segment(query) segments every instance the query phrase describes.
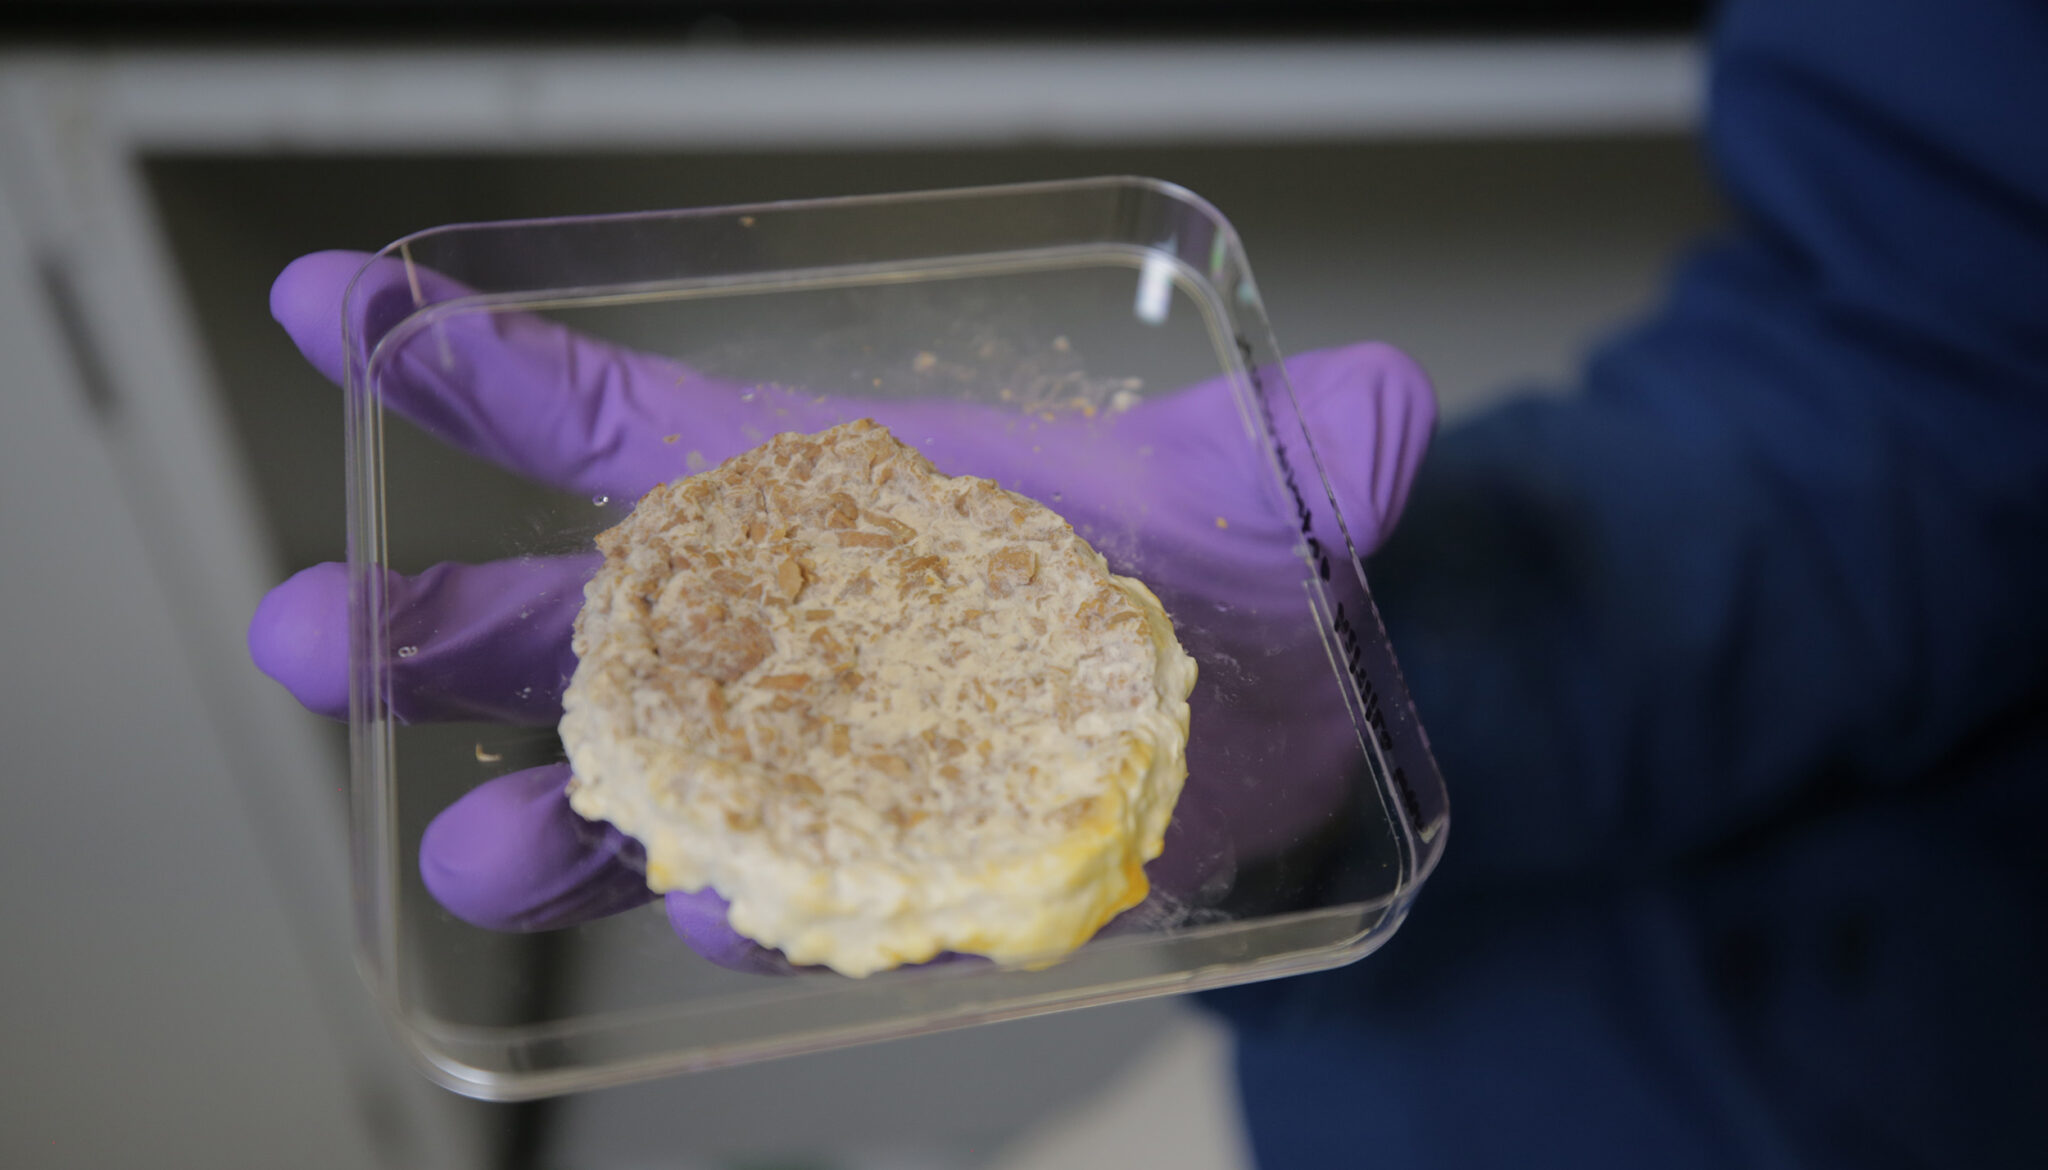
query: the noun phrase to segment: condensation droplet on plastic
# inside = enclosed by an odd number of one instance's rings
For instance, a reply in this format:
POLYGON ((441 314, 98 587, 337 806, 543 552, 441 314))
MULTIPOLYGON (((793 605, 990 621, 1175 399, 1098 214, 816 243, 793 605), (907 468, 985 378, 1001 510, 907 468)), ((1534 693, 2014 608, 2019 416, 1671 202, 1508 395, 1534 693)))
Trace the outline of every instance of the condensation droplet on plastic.
POLYGON ((594 505, 601 507, 610 504, 610 497, 607 495, 599 495, 591 497, 594 505))
POLYGON ((521 699, 525 699, 530 698, 533 690, 531 686, 521 688, 516 695, 521 699))
POLYGON ((518 616, 522 619, 530 618, 531 610, 522 610, 518 616))
POLYGON ((417 646, 409 645, 398 647, 396 652, 397 656, 402 659, 410 658, 417 654, 418 650, 417 646))
POLYGON ((1063 493, 1056 491, 1052 493, 1051 498, 1054 502, 1059 502, 1063 500, 1063 493))
POLYGON ((741 401, 750 403, 755 400, 757 393, 756 389, 750 388, 741 392, 740 397, 741 401))

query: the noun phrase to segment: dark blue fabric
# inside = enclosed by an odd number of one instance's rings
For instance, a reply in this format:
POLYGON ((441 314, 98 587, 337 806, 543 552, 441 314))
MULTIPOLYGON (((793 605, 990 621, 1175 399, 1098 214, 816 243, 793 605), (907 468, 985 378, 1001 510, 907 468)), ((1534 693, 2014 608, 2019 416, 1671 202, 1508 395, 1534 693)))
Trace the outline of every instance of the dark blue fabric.
POLYGON ((1662 309, 1594 354, 1576 396, 1515 402, 1442 434, 1393 543, 1371 568, 1380 600, 1453 794, 1445 864, 1387 949, 1351 969, 1210 996, 1237 1023, 1244 1104, 1262 1166, 2048 1167, 2048 5, 2035 0, 1737 0, 1720 13, 1714 35, 1707 145, 1739 223, 1685 262, 1662 309))

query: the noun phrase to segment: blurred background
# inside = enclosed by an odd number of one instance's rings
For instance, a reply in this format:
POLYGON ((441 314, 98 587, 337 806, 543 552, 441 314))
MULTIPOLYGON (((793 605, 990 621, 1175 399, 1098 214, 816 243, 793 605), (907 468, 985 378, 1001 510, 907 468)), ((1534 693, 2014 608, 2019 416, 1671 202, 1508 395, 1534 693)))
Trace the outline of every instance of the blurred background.
POLYGON ((1294 350, 1375 337, 1402 345, 1431 371, 1451 418, 1513 392, 1565 392, 1576 358, 1601 334, 1649 305, 1676 254, 1720 216, 1695 149, 1697 3, 1033 4, 1029 13, 965 4, 17 3, 0 18, 0 566, 0 729, 11 752, 0 792, 0 1166, 886 1168, 1248 1167, 1231 1093, 1228 1035, 1185 1003, 1150 1001, 515 1106, 471 1103, 427 1084, 387 1034, 350 958, 344 742, 249 667, 241 633, 262 590, 296 569, 344 554, 341 400, 269 320, 266 290, 284 263, 320 247, 372 248, 442 222, 692 206, 1119 173, 1175 180, 1214 201, 1243 234, 1280 340, 1294 350))

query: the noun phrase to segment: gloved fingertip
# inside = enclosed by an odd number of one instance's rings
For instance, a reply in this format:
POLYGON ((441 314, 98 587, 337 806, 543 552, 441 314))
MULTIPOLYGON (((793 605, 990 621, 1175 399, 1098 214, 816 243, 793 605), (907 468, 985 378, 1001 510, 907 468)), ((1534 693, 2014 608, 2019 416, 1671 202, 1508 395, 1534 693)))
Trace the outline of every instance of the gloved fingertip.
POLYGON ((783 975, 794 974, 798 970, 781 953, 761 946, 735 932, 728 922, 728 903, 714 890, 707 888, 694 893, 674 892, 665 896, 665 907, 672 929, 695 953, 718 966, 745 973, 783 975))
POLYGON ((1288 358, 1288 369, 1305 397, 1304 407, 1328 403, 1343 397, 1339 392, 1364 392, 1380 403, 1393 402, 1425 430, 1434 428, 1438 406, 1431 378, 1411 356, 1392 344, 1370 340, 1288 358))
POLYGON ((1425 439, 1434 431, 1438 417, 1438 405, 1432 381, 1426 372, 1410 355, 1394 346, 1381 342, 1366 342, 1357 346, 1361 360, 1369 360, 1377 373, 1383 398, 1400 401, 1407 430, 1420 432, 1425 439))
POLYGON ((536 821, 551 815, 548 805, 558 799, 570 773, 565 765, 517 773, 484 783, 453 802, 431 821, 424 832, 419 853, 420 874, 429 893, 446 909, 469 924, 492 930, 526 930, 534 898, 530 896, 531 870, 538 861, 536 821))
POLYGON ((571 775, 567 764, 554 764, 502 776, 478 786, 443 810, 426 828, 420 845, 419 870, 428 891, 445 909, 467 923, 489 930, 524 932, 557 929, 608 916, 654 900, 642 873, 622 857, 631 842, 612 827, 583 820, 570 806, 564 791, 571 775))
POLYGON ((337 719, 347 717, 349 702, 349 660, 347 610, 348 586, 346 566, 338 563, 325 563, 303 570, 271 590, 258 605, 247 631, 247 646, 252 660, 265 674, 285 687, 308 710, 337 719))
POLYGON ((273 283, 269 298, 272 317, 282 326, 311 365, 339 384, 344 377, 342 325, 343 300, 350 282, 372 257, 368 253, 333 249, 300 256, 285 267, 273 283))
POLYGON ((1437 404, 1431 380, 1414 360, 1394 346, 1379 342, 1364 342, 1288 358, 1288 370, 1298 394, 1304 420, 1325 456, 1325 467, 1355 539, 1364 553, 1376 548, 1390 533, 1404 509, 1410 487, 1436 428, 1437 404))
POLYGON ((1381 378, 1377 405, 1388 440, 1382 445, 1385 455, 1380 472, 1379 497, 1381 501, 1380 536, 1383 541, 1399 522, 1415 480, 1439 422, 1439 408, 1432 382, 1419 365, 1404 353, 1389 346, 1382 346, 1386 351, 1380 366, 1381 378))

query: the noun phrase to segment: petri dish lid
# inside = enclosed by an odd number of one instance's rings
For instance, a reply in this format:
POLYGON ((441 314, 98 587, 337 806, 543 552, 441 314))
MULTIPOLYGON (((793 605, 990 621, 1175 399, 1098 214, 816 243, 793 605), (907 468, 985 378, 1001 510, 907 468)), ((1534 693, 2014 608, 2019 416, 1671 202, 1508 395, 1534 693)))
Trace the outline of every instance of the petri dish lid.
POLYGON ((1079 1007, 1308 972, 1359 960, 1391 936, 1441 852, 1448 821, 1444 789, 1375 610, 1357 549, 1322 468, 1351 455, 1303 419, 1238 236, 1217 209, 1179 186, 1140 177, 636 214, 448 226, 388 246, 352 284, 346 306, 352 669, 352 793, 359 942, 366 973, 399 1030, 438 1082, 474 1097, 512 1100, 1079 1007), (527 646, 481 682, 425 651, 436 632, 409 628, 397 580, 451 565, 520 566, 577 563, 641 490, 712 465, 780 430, 813 430, 862 415, 891 421, 946 472, 988 476, 1065 514, 1117 570, 1152 586, 1198 664, 1185 789, 1151 877, 1152 895, 1075 952, 1048 963, 944 962, 852 979, 819 969, 774 976, 724 970, 686 948, 655 903, 561 929, 511 934, 469 926, 428 894, 416 861, 426 826, 448 803, 497 776, 562 760, 555 732, 575 589, 523 599, 514 584, 476 603, 505 607, 504 636, 527 646), (524 454, 542 424, 558 441, 632 454, 609 464, 524 454))

